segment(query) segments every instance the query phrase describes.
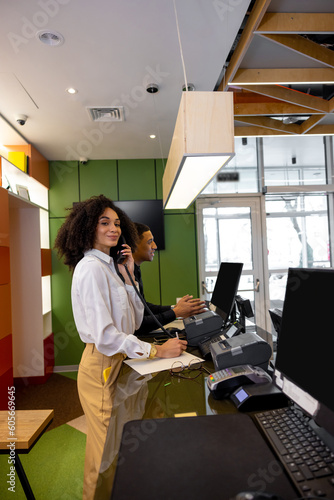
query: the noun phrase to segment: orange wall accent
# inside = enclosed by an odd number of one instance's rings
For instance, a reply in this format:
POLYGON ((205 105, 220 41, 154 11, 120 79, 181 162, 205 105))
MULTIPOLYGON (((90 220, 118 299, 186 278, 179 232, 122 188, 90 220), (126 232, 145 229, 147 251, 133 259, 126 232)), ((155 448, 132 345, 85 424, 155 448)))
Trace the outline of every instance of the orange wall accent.
POLYGON ((8 150, 13 151, 20 151, 24 152, 27 156, 30 156, 31 152, 31 145, 29 144, 25 145, 7 145, 5 146, 8 150))
POLYGON ((52 332, 48 337, 45 338, 43 342, 44 344, 44 360, 45 374, 48 378, 53 372, 54 362, 54 336, 52 332))
POLYGON ((0 339, 1 339, 8 335, 12 333, 11 307, 11 293, 10 284, 6 284, 4 285, 0 285, 0 315, 1 319, 0 332, 0 339))
POLYGON ((52 274, 52 264, 51 249, 41 249, 41 268, 42 276, 48 276, 52 274))
POLYGON ((0 246, 0 285, 7 284, 10 282, 10 254, 9 247, 6 247, 0 246))
POLYGON ((49 163, 39 151, 32 146, 31 147, 31 166, 29 174, 38 181, 42 184, 48 188, 50 187, 49 178, 49 163))
POLYGON ((38 181, 42 184, 49 189, 50 186, 49 181, 49 166, 48 161, 34 146, 29 144, 20 146, 14 145, 5 145, 11 151, 21 151, 25 153, 29 157, 28 170, 29 175, 38 181))
POLYGON ((9 247, 9 205, 8 192, 5 188, 0 188, 0 215, 1 213, 0 222, 0 246, 5 246, 9 247))
POLYGON ((13 370, 14 369, 10 368, 1 376, 0 377, 0 410, 2 411, 6 411, 9 409, 8 400, 8 388, 12 387, 13 385, 13 370))
POLYGON ((11 368, 12 368, 12 335, 7 335, 7 336, 1 339, 0 342, 0 376, 1 376, 11 368))

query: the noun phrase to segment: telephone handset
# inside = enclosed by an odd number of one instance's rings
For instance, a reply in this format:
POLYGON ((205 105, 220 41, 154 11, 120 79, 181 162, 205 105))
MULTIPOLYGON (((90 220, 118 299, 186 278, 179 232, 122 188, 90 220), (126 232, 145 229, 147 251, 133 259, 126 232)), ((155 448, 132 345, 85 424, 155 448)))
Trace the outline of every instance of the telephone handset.
POLYGON ((116 260, 117 264, 124 264, 122 263, 126 260, 126 256, 125 256, 121 254, 121 250, 123 249, 123 244, 127 244, 123 235, 121 235, 118 241, 117 247, 116 250, 117 251, 116 256, 116 260))
MULTIPOLYGON (((145 308, 150 315, 155 321, 160 328, 166 333, 168 337, 174 338, 176 336, 167 331, 152 312, 147 304, 145 300, 141 295, 130 273, 126 264, 125 265, 125 269, 131 283, 136 293, 142 302, 145 308)), ((121 250, 123 249, 122 245, 126 243, 125 239, 123 235, 121 235, 116 246, 114 255, 116 255, 115 259, 117 264, 123 264, 127 257, 121 254, 121 250)))

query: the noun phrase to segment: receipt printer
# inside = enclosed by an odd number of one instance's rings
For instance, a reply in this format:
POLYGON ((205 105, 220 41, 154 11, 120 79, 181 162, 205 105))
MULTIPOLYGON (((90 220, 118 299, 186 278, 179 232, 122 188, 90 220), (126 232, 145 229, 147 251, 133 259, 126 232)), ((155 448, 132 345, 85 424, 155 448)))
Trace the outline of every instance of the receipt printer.
POLYGON ((213 311, 210 310, 190 317, 183 320, 186 334, 187 341, 190 346, 197 346, 202 339, 206 338, 210 338, 214 335, 218 334, 222 330, 223 326, 223 321, 222 317, 213 311))
POLYGON ((210 349, 215 368, 216 371, 235 366, 247 364, 254 366, 259 366, 265 370, 268 368, 268 363, 272 353, 271 346, 258 335, 253 332, 247 332, 234 337, 210 344, 210 349))

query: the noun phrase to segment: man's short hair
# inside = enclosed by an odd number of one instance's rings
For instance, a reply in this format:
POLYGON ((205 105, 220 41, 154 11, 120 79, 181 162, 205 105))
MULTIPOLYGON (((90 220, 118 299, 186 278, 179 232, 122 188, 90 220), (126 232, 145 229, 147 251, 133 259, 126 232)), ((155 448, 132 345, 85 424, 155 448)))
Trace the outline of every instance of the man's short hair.
POLYGON ((150 231, 149 225, 148 227, 147 225, 140 223, 134 222, 139 238, 140 239, 142 239, 142 236, 144 232, 150 231))

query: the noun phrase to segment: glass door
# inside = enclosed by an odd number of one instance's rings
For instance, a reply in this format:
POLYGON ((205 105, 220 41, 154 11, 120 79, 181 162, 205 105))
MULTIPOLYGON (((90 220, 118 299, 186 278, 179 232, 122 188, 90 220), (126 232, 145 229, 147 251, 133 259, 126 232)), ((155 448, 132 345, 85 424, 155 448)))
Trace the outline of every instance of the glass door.
POLYGON ((243 262, 243 270, 239 286, 238 294, 251 301, 254 313, 254 322, 262 328, 271 331, 271 326, 268 311, 269 298, 267 292, 267 259, 263 259, 263 253, 262 242, 266 242, 265 231, 265 216, 263 196, 258 195, 243 197, 208 197, 197 200, 198 243, 200 268, 199 272, 201 285, 201 299, 210 300, 219 268, 221 262, 243 262))

